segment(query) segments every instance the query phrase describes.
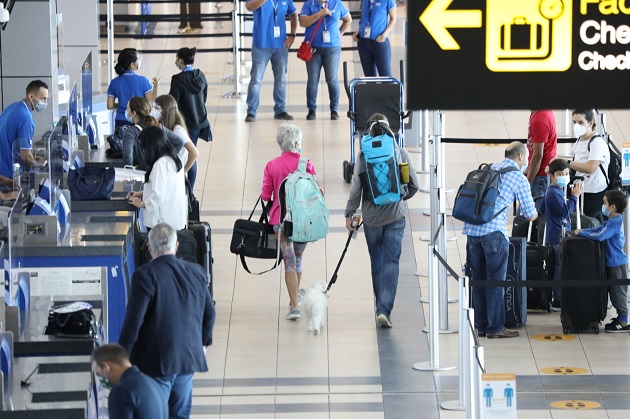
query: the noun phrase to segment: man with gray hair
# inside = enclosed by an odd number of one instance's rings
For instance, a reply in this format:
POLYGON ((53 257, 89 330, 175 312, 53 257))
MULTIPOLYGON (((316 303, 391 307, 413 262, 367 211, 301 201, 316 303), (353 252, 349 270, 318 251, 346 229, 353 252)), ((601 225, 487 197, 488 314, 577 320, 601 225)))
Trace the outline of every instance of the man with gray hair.
MULTIPOLYGON (((529 182, 522 172, 527 168, 529 152, 525 144, 515 141, 506 147, 504 160, 491 166, 496 171, 508 168, 513 170, 500 174, 499 190, 494 209, 495 216, 490 222, 480 225, 465 223, 463 232, 467 237, 466 251, 467 255, 467 266, 472 280, 506 280, 509 249, 507 226, 508 207, 517 199, 527 220, 532 221, 536 219, 538 214, 534 206, 529 182)), ((480 337, 495 338, 510 338, 519 336, 518 331, 510 331, 505 328, 504 288, 492 287, 473 287, 472 294, 475 316, 475 327, 480 337)))
POLYGON ((177 259, 175 255, 178 246, 176 230, 163 222, 152 228, 148 236, 149 250, 153 259, 134 272, 126 314, 120 335, 119 344, 129 351, 131 363, 135 365, 145 374, 153 378, 160 384, 169 403, 169 418, 189 418, 192 401, 192 380, 194 372, 204 372, 208 370, 205 355, 205 348, 212 344, 212 333, 215 317, 215 311, 207 285, 205 273, 200 265, 177 259))

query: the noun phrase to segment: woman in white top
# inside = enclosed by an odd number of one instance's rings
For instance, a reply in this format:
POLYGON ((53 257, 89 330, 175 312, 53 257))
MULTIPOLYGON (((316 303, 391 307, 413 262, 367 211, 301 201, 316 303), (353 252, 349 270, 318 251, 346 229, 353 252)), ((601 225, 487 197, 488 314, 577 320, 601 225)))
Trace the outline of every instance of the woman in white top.
POLYGON ((594 109, 582 110, 577 109, 573 111, 574 133, 578 139, 572 147, 573 160, 569 162, 570 169, 575 170, 577 176, 584 176, 584 214, 598 219, 603 222, 601 207, 608 184, 606 178, 608 165, 610 161, 610 155, 608 145, 602 137, 596 134, 596 121, 597 113, 594 109))
MULTIPOLYGON (((177 153, 183 163, 188 160, 188 148, 195 147, 194 143, 190 139, 183 115, 179 111, 177 103, 171 95, 161 95, 155 99, 155 107, 160 113, 160 121, 163 126, 183 138, 185 142, 183 148, 177 153)), ((185 167, 185 171, 188 172, 196 163, 185 167)), ((198 150, 196 154, 198 155, 198 150)))
POLYGON ((183 229, 187 226, 188 216, 188 204, 185 187, 185 176, 182 163, 162 129, 157 126, 151 126, 144 129, 140 135, 140 145, 145 152, 148 169, 145 175, 144 192, 133 192, 129 197, 129 202, 136 207, 143 209, 144 224, 149 229, 162 222, 166 223, 177 230, 183 229))

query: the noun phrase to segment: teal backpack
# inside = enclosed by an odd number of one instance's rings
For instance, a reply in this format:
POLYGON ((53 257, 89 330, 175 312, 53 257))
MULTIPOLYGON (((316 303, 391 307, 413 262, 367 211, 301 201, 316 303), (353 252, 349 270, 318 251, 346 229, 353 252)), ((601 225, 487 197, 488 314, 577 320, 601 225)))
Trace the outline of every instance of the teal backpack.
POLYGON ((360 141, 360 147, 365 160, 365 171, 359 175, 362 184, 364 200, 365 199, 377 205, 387 205, 399 202, 405 194, 401 188, 401 182, 399 176, 399 168, 397 157, 395 142, 395 136, 385 122, 377 121, 371 124, 366 130, 366 135, 364 135, 360 141), (375 124, 379 124, 385 133, 372 138, 369 133, 372 128, 375 124))
POLYGON ((283 181, 279 190, 281 223, 283 223, 285 236, 295 242, 312 242, 326 237, 328 232, 329 212, 318 184, 314 176, 306 172, 307 158, 300 158, 298 168, 283 181))

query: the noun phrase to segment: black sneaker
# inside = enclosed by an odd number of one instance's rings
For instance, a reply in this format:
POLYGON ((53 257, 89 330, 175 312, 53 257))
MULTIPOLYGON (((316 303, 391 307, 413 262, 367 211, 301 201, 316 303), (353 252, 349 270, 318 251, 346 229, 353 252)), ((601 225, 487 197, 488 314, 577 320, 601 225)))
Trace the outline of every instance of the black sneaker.
POLYGON ((339 119, 339 115, 336 111, 332 111, 331 114, 331 120, 337 120, 339 119))
POLYGON ((245 119, 245 122, 255 122, 256 118, 257 117, 251 114, 248 114, 245 119))
POLYGON ((286 112, 282 112, 282 113, 275 115, 274 114, 274 119, 281 120, 292 120, 294 119, 293 116, 292 116, 286 112))
POLYGON ((609 333, 613 333, 630 332, 630 325, 626 322, 620 322, 617 318, 613 318, 611 322, 610 323, 605 325, 605 331, 609 333))
POLYGON ((306 117, 307 120, 315 120, 316 118, 316 113, 315 111, 309 110, 309 111, 306 117))
POLYGON ((554 311, 561 311, 561 301, 559 300, 553 300, 552 304, 551 305, 551 310, 554 311))
POLYGON ((509 338, 518 337, 520 332, 516 331, 509 331, 508 329, 504 328, 500 331, 494 334, 485 334, 488 339, 509 338))

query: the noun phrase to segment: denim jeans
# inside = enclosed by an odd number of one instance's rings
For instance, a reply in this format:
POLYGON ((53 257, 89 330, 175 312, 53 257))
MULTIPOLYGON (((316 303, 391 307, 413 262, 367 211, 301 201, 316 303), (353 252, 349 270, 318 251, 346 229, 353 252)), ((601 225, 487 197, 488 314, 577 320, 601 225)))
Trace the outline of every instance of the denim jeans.
POLYGON ((306 63, 308 79, 306 92, 307 96, 307 106, 309 110, 315 112, 317 108, 317 98, 320 75, 323 66, 326 81, 328 88, 331 112, 337 112, 339 104, 340 90, 338 78, 338 70, 341 51, 341 47, 331 47, 329 48, 317 48, 310 61, 306 63))
MULTIPOLYGON (((531 193, 532 197, 535 197, 543 195, 544 196, 548 187, 548 178, 545 174, 545 176, 536 176, 531 186, 531 193)), ((538 212, 543 213, 544 198, 536 202, 536 208, 538 212)))
POLYGON ((153 378, 160 384, 168 401, 170 419, 187 419, 190 417, 192 401, 193 373, 182 373, 153 378))
MULTIPOLYGON (((496 280, 505 281, 506 277, 509 252, 509 244, 505 236, 499 230, 480 237, 468 236, 466 248, 467 254, 467 265, 470 269, 472 280, 496 280)), ((495 334, 503 330, 505 323, 504 288, 494 287, 473 287, 472 294, 475 318, 475 327, 479 333, 495 334)))
POLYGON ((376 313, 390 316, 392 310, 397 289, 402 242, 405 226, 405 218, 400 219, 387 225, 372 227, 364 224, 364 231, 371 262, 371 272, 373 285, 373 289, 376 301, 376 313))
POLYGON ((373 77, 377 76, 386 77, 392 77, 391 64, 391 50, 390 43, 388 38, 382 43, 375 41, 377 40, 359 38, 357 43, 360 60, 365 77, 373 77))
POLYGON ((274 77, 273 97, 274 103, 274 116, 286 112, 286 77, 288 57, 288 49, 284 47, 282 48, 258 48, 253 46, 251 54, 252 58, 252 66, 250 74, 250 80, 246 102, 248 107, 247 114, 256 116, 257 110, 259 104, 261 83, 268 63, 270 60, 274 77))

